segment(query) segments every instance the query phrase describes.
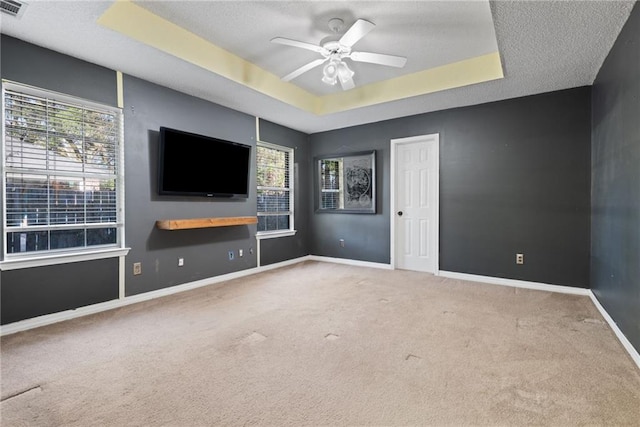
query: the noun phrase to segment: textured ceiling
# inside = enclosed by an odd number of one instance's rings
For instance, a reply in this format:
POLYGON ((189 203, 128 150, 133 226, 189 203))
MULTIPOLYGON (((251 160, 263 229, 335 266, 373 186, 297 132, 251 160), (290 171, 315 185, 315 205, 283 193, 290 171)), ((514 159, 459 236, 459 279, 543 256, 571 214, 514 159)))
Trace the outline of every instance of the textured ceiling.
MULTIPOLYGON (((341 17, 347 26, 360 17, 374 22, 377 26, 355 46, 360 50, 407 56, 407 66, 401 70, 370 64, 357 64, 355 97, 368 97, 397 83, 403 99, 374 101, 350 105, 346 111, 335 109, 323 114, 314 113, 256 86, 215 72, 180 55, 179 51, 190 47, 178 44, 170 50, 152 46, 97 23, 114 1, 39 1, 31 0, 20 20, 1 14, 0 28, 3 33, 184 92, 253 115, 309 133, 432 111, 487 102, 591 84, 631 10, 634 1, 496 1, 445 1, 327 2, 305 1, 292 2, 270 1, 144 1, 135 4, 212 44, 274 76, 281 76, 316 58, 313 52, 270 43, 271 38, 280 36, 317 44, 328 33, 327 20, 333 17, 341 17), (491 78, 466 86, 413 95, 406 92, 407 81, 396 80, 408 74, 489 53, 497 47, 503 78, 491 78), (384 87, 374 83, 385 80, 393 82, 384 87)), ((348 100, 338 87, 323 86, 314 70, 291 82, 292 87, 311 97, 334 97, 334 103, 348 100)))

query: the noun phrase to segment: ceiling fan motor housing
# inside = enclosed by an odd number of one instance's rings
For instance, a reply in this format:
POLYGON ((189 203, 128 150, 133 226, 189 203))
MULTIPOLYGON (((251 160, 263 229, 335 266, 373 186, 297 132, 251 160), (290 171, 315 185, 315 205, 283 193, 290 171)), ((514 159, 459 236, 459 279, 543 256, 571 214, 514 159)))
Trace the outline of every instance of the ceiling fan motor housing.
POLYGON ((342 58, 348 56, 351 52, 351 48, 343 45, 338 42, 339 41, 331 40, 329 41, 323 42, 322 46, 326 51, 325 57, 337 57, 342 58))

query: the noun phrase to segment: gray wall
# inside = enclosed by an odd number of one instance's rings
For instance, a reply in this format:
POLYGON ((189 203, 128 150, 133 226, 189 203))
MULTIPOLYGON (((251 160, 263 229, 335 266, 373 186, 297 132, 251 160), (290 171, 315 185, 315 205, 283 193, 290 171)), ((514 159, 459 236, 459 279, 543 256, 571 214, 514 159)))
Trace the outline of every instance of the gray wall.
MULTIPOLYGON (((125 181, 125 245, 132 248, 125 260, 126 295, 132 295, 251 268, 257 266, 256 225, 173 231, 159 230, 154 226, 158 219, 239 216, 253 216, 256 212, 256 192, 253 184, 248 199, 221 199, 163 196, 157 196, 156 172, 158 135, 160 125, 239 142, 255 147, 255 117, 129 76, 124 75, 125 181), (133 276, 133 262, 142 262, 142 275, 133 276), (228 251, 235 251, 235 259, 229 262, 228 251), (179 257, 184 258, 184 267, 178 267, 179 257), (238 249, 243 249, 244 257, 238 257, 238 249)), ((1 272, 1 320, 4 324, 118 298, 118 258, 107 259, 1 272)), ((116 72, 2 35, 2 78, 68 94, 115 106, 117 102, 116 72)), ((262 122, 265 141, 295 147, 296 172, 302 184, 296 191, 297 226, 299 230, 295 237, 263 241, 264 265, 308 254, 305 209, 308 197, 302 189, 306 188, 306 135, 268 122, 262 122)), ((253 150, 253 164, 250 180, 255 183, 255 150, 253 150)), ((224 167, 223 161, 212 161, 212 167, 224 167)))
MULTIPOLYGON (((579 287, 589 287, 590 211, 590 87, 569 90, 414 116, 311 135, 310 140, 310 156, 377 149, 378 214, 374 215, 317 213, 312 215, 310 235, 310 253, 317 255, 390 263, 390 176, 390 139, 433 133, 440 133, 440 269, 450 271, 579 287), (525 253, 525 264, 521 266, 515 264, 515 252, 525 253), (338 245, 339 238, 345 239, 345 249, 338 245)), ((308 208, 313 210, 313 199, 308 208)))
POLYGON ((314 134, 310 135, 310 174, 317 175, 317 156, 337 155, 376 150, 376 214, 324 212, 315 212, 318 190, 314 187, 317 183, 317 179, 310 179, 307 189, 310 195, 307 208, 311 212, 310 227, 310 253, 314 255, 381 263, 390 263, 389 220, 389 139, 386 135, 393 134, 398 131, 387 126, 393 126, 395 122, 390 121, 314 134), (340 244, 340 239, 344 239, 344 248, 340 244))
POLYGON ((261 266, 272 264, 308 255, 308 213, 307 208, 309 200, 308 183, 310 178, 308 152, 308 135, 262 119, 260 119, 260 139, 264 142, 268 142, 288 147, 294 148, 294 214, 295 218, 294 225, 297 231, 294 236, 260 240, 260 262, 261 266))
MULTIPOLYGON (((249 197, 237 199, 167 196, 157 196, 157 152, 159 128, 163 126, 245 144, 255 147, 255 118, 251 116, 129 76, 124 77, 125 164, 125 197, 126 245, 132 249, 126 259, 125 279, 127 296, 254 267, 257 265, 256 251, 250 252, 255 246, 256 225, 169 231, 156 228, 155 221, 163 219, 240 216, 253 216, 256 212, 256 187, 251 185, 249 197), (133 276, 133 262, 142 262, 142 274, 133 276), (228 251, 235 251, 235 260, 229 261, 228 251), (184 258, 184 267, 178 267, 179 257, 184 258), (238 257, 238 249, 243 249, 244 257, 238 257)), ((225 167, 223 159, 212 159, 211 167, 225 167)), ((255 182, 255 166, 251 172, 250 182, 255 182)), ((252 148, 252 164, 255 165, 255 148, 252 148)))
MULTIPOLYGON (((1 272, 1 323, 3 324, 110 300, 118 297, 118 259, 105 259, 88 262, 6 271, 1 272)), ((1 35, 1 78, 13 81, 76 96, 114 106, 117 100, 116 75, 114 71, 29 44, 14 38, 1 35)), ((0 239, 5 238, 2 231, 0 239)))
POLYGON ((43 48, 3 34, 1 38, 1 62, 2 66, 0 71, 2 79, 6 79, 94 101, 112 106, 117 106, 116 72, 112 70, 43 48))
POLYGON ((118 258, 113 258, 97 260, 16 270, 3 271, 0 289, 0 297, 2 301, 1 314, 1 324, 6 324, 30 318, 107 301, 118 298, 118 258))
POLYGON ((594 83, 592 100, 593 106, 592 162, 591 281, 594 294, 637 350, 640 351, 640 5, 636 4, 627 22, 602 67, 594 83))

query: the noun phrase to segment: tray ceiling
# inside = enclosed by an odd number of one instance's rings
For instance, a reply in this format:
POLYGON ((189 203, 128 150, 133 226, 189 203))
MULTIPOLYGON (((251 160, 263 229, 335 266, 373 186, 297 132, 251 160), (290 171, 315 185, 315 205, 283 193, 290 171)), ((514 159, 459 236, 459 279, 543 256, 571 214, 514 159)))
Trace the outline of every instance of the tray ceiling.
POLYGON ((634 1, 542 1, 356 1, 352 2, 278 1, 48 1, 30 1, 21 17, 0 16, 2 33, 86 60, 309 133, 443 109, 464 106, 591 84, 632 8, 634 1), (377 26, 354 46, 355 50, 407 56, 407 65, 401 69, 366 63, 353 63, 355 88, 348 91, 321 83, 322 66, 286 83, 279 78, 319 56, 315 52, 269 42, 279 36, 316 44, 331 33, 327 22, 334 17, 343 19, 346 29, 358 18, 367 19, 377 26))

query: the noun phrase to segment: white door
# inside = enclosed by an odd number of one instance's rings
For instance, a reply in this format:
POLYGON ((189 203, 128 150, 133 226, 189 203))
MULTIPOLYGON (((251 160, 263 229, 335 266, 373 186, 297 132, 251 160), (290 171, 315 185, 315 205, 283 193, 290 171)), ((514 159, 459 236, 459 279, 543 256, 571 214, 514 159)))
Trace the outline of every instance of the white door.
POLYGON ((431 135, 391 140, 393 158, 392 165, 395 171, 392 175, 394 192, 392 218, 392 234, 396 235, 392 242, 395 268, 438 273, 438 246, 439 155, 439 135, 431 135))

